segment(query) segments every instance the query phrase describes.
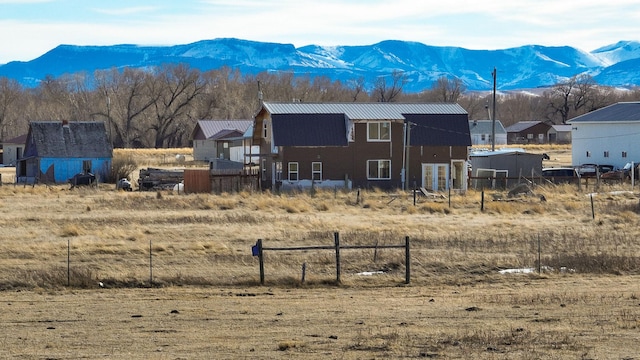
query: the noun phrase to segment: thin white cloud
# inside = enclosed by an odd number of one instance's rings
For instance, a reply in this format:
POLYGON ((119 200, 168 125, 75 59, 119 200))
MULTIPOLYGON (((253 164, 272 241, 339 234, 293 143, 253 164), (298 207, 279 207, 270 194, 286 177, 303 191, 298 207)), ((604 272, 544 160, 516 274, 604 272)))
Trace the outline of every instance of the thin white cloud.
POLYGON ((98 13, 109 15, 131 15, 135 14, 152 12, 158 10, 158 7, 150 6, 139 6, 135 7, 111 8, 93 8, 92 10, 98 13))
POLYGON ((0 4, 14 4, 18 5, 25 4, 46 3, 52 2, 55 0, 0 0, 0 4))

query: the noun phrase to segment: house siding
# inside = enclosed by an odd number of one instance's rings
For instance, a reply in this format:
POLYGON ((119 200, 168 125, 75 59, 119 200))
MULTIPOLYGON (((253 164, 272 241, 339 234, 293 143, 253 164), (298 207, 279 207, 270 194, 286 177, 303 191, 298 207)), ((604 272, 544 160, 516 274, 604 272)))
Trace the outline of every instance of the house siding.
POLYGON ((326 180, 334 180, 338 181, 347 179, 351 180, 354 187, 367 188, 377 187, 386 189, 401 186, 400 179, 400 172, 402 168, 402 152, 403 124, 392 123, 391 130, 391 141, 381 142, 367 142, 367 123, 356 123, 355 128, 355 141, 350 143, 347 147, 282 147, 281 158, 283 162, 283 179, 287 179, 287 163, 292 162, 299 162, 299 180, 310 180, 312 175, 312 162, 323 162, 322 177, 326 180), (391 180, 367 180, 367 160, 391 160, 391 180))
POLYGON ((68 179, 83 171, 83 161, 90 160, 92 165, 91 172, 102 181, 108 177, 111 166, 111 159, 107 158, 69 158, 65 159, 55 158, 39 158, 39 171, 38 178, 40 182, 49 183, 64 183, 68 181, 68 179))
POLYGON ((637 145, 640 131, 640 122, 616 122, 608 121, 600 123, 577 123, 573 124, 572 133, 572 162, 574 166, 588 163, 595 164, 607 164, 622 167, 627 163, 632 161, 636 163, 640 162, 640 149, 637 145), (608 152, 609 157, 605 157, 605 152, 608 152), (627 154, 623 158, 623 152, 627 154), (586 156, 588 151, 590 156, 586 156))
POLYGON ((216 159, 217 155, 216 151, 217 151, 216 145, 217 145, 215 141, 207 140, 193 140, 193 154, 194 160, 199 161, 210 161, 216 159))
POLYGON ((509 144, 529 144, 548 143, 548 132, 551 127, 550 125, 543 123, 539 123, 537 124, 522 130, 515 132, 508 131, 508 136, 507 140, 509 144), (529 139, 529 134, 533 135, 533 138, 529 139))

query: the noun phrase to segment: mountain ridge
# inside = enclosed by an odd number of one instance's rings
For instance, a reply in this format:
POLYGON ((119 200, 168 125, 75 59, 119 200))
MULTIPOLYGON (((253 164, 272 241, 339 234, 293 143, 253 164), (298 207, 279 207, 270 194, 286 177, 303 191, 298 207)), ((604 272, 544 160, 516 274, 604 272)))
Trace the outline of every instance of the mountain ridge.
POLYGON ((168 63, 185 63, 204 72, 226 66, 239 69, 242 73, 253 74, 265 71, 286 71, 301 76, 324 76, 345 82, 363 77, 371 87, 379 76, 388 76, 394 71, 402 71, 408 80, 405 86, 406 92, 417 92, 431 88, 434 81, 443 76, 460 79, 469 90, 486 91, 492 87, 491 72, 495 66, 498 76, 497 86, 501 90, 548 87, 579 74, 589 74, 601 85, 620 87, 640 86, 640 42, 625 40, 587 52, 568 46, 527 45, 499 50, 474 50, 451 46, 433 46, 414 41, 386 40, 370 45, 331 46, 307 45, 296 48, 293 44, 262 42, 232 38, 217 38, 185 44, 166 46, 149 46, 130 44, 99 46, 93 45, 83 46, 63 44, 30 61, 14 61, 0 66, 0 76, 14 79, 26 87, 34 87, 47 76, 57 77, 66 73, 84 72, 90 74, 97 70, 128 67, 149 68, 168 63))

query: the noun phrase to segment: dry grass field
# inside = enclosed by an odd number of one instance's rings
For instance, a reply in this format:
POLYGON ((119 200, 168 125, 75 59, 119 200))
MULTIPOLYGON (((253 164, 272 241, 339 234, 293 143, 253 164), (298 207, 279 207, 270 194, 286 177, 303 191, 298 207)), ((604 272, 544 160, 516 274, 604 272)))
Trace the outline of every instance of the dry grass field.
MULTIPOLYGON (((640 359, 640 196, 629 184, 602 185, 596 190, 567 185, 534 187, 534 195, 507 199, 506 192, 488 191, 481 212, 481 193, 473 191, 442 198, 417 198, 416 205, 410 193, 320 191, 313 193, 279 194, 245 192, 219 195, 116 191, 113 185, 69 190, 68 186, 16 186, 10 183, 11 169, 4 168, 0 190, 0 358, 25 359, 268 359, 273 358, 334 359, 425 358, 448 359, 640 359), (251 248, 260 237, 266 247, 332 245, 337 231, 343 245, 403 244, 406 235, 411 239, 411 283, 404 285, 405 267, 404 249, 344 249, 341 253, 341 283, 336 283, 334 251, 265 251, 265 286, 259 284, 258 259, 251 254, 251 248), (507 269, 534 269, 526 273, 503 273, 507 269), (303 263, 307 269, 304 283, 301 278, 303 263)), ((174 166, 176 150, 133 153, 140 166, 174 166)), ((530 148, 530 152, 548 152, 550 166, 570 165, 569 147, 530 148)))

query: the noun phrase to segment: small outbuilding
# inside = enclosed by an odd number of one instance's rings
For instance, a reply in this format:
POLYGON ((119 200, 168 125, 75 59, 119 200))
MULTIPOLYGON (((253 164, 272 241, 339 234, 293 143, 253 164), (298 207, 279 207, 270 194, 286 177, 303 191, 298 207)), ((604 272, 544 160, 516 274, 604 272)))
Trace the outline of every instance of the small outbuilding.
POLYGON ((548 132, 551 127, 551 125, 541 121, 521 121, 506 127, 508 145, 509 144, 541 144, 548 143, 548 132))
POLYGON ((22 158, 18 160, 16 168, 16 178, 18 182, 29 183, 65 183, 78 174, 94 174, 97 181, 106 179, 110 173, 113 151, 103 122, 65 121, 38 121, 31 122, 25 143, 25 150, 22 158))
POLYGON ((554 144, 571 144, 571 125, 560 124, 562 125, 552 125, 548 132, 548 137, 549 143, 554 144))
POLYGON ((2 145, 3 151, 3 156, 2 161, 3 165, 8 166, 12 166, 16 165, 18 159, 22 157, 24 151, 27 135, 26 134, 4 141, 2 145))
POLYGON ((470 163, 472 171, 472 180, 471 187, 478 189, 485 188, 508 188, 516 185, 524 178, 531 179, 542 174, 542 162, 544 155, 540 154, 528 153, 519 149, 505 149, 503 150, 474 152, 470 154, 470 163))

